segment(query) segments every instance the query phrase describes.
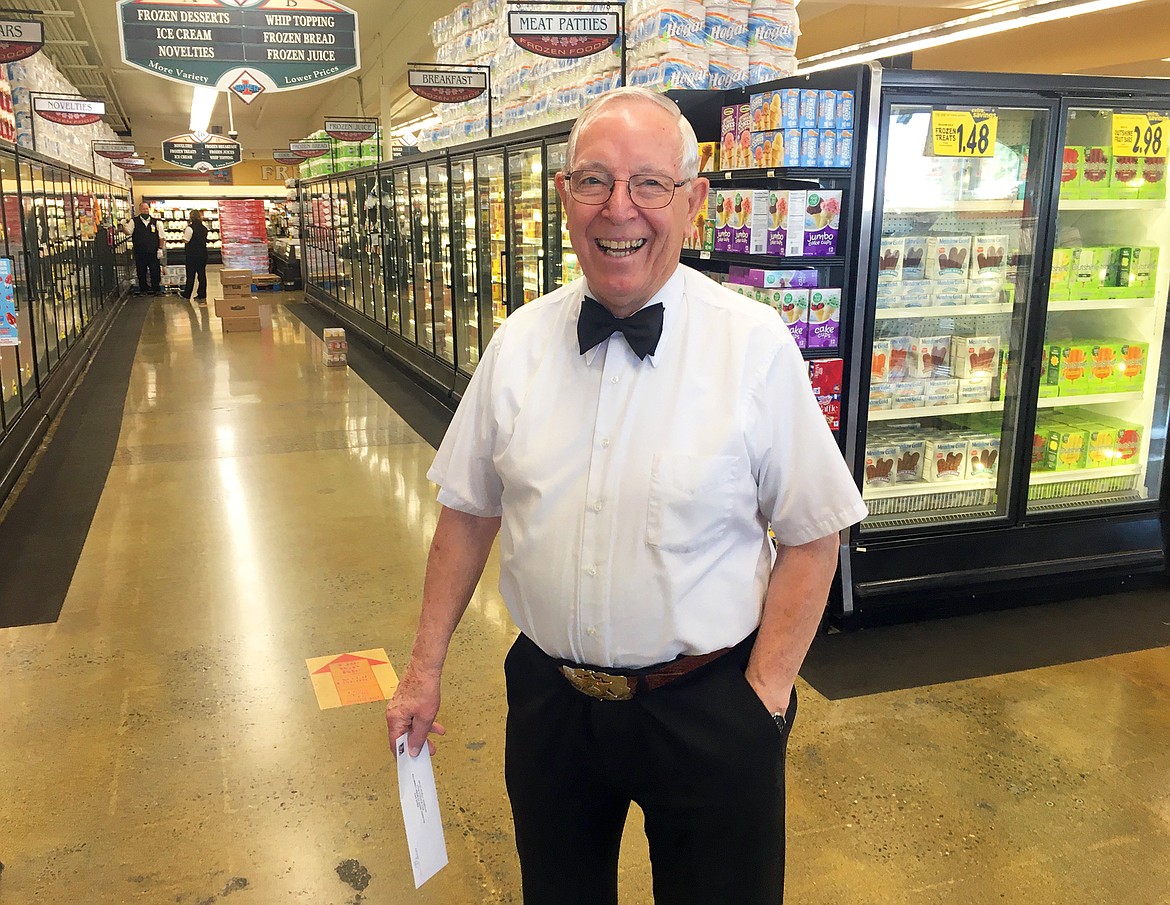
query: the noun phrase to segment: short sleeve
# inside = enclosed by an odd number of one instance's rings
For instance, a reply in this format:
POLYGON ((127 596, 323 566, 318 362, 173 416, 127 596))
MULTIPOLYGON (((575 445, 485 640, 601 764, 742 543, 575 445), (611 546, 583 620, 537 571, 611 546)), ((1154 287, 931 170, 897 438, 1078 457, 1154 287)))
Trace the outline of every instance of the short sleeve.
POLYGON ((477 367, 440 446, 428 474, 429 479, 440 486, 438 501, 446 507, 480 517, 496 517, 502 514, 502 483, 495 467, 493 457, 498 429, 498 423, 493 407, 493 392, 504 331, 503 325, 495 334, 477 367))
POLYGON ((864 518, 868 511, 810 387, 807 366, 795 344, 780 342, 757 376, 745 417, 749 452, 757 479, 759 511, 768 519, 780 545, 797 546, 840 531, 864 518))

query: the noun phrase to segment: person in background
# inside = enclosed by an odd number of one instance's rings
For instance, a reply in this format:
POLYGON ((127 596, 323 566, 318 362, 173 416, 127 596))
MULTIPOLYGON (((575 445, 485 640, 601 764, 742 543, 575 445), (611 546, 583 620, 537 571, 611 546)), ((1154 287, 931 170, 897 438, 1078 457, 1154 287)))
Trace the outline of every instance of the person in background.
POLYGON ((812 392, 802 355, 775 309, 740 296, 678 262, 685 234, 708 198, 708 181, 699 175, 696 134, 671 100, 639 88, 621 88, 594 101, 575 122, 556 184, 584 276, 512 313, 494 335, 427 474, 440 488, 441 507, 427 563, 419 623, 408 665, 385 714, 392 745, 405 732, 412 756, 439 734, 440 678, 449 645, 499 532, 501 594, 520 632, 504 663, 508 706, 504 771, 513 814, 525 905, 616 905, 619 843, 631 800, 644 811, 656 905, 776 905, 783 900, 785 833, 785 750, 796 711, 795 678, 819 625, 838 558, 840 531, 863 518, 867 510, 812 392))
POLYGON ((197 278, 198 282, 197 293, 194 297, 196 301, 205 302, 206 294, 207 238, 208 230, 204 224, 201 211, 197 209, 191 211, 188 225, 184 232, 186 272, 186 280, 183 297, 190 300, 197 278))
POLYGON ((158 220, 151 216, 149 204, 143 201, 139 206, 139 214, 127 227, 127 233, 132 237, 132 245, 137 273, 140 295, 161 294, 161 265, 165 247, 158 220))

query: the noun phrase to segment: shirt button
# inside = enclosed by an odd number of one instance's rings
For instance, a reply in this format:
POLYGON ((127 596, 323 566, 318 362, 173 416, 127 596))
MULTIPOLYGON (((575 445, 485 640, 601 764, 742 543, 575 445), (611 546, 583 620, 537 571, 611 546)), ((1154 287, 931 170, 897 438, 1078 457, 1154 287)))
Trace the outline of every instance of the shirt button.
POLYGON ((620 379, 620 377, 616 375, 611 377, 611 383, 615 384, 619 383, 620 379))
POLYGON ((607 448, 611 445, 611 441, 607 438, 606 438, 601 441, 601 445, 603 448, 607 448))
POLYGON ((591 567, 586 569, 587 574, 590 576, 595 576, 597 573, 597 568, 591 567))
POLYGON ((593 510, 596 512, 600 512, 603 508, 603 503, 600 501, 598 501, 593 504, 593 510))
POLYGON ((587 634, 591 637, 597 637, 597 630, 593 627, 589 627, 587 630, 587 634))

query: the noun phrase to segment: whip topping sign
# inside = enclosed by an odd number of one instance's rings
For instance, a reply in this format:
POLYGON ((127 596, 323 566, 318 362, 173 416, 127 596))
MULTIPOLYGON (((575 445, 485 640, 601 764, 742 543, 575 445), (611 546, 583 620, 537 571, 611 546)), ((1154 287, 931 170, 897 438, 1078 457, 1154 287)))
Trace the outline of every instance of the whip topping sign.
POLYGON ((164 160, 177 166, 205 173, 230 167, 240 163, 242 159, 242 147, 238 142, 220 135, 211 134, 204 132, 190 132, 164 140, 162 148, 164 160))
POLYGON ((353 11, 332 0, 118 0, 122 57, 127 64, 173 81, 231 92, 248 103, 264 91, 287 91, 338 78, 360 70, 357 16, 353 11))
POLYGON ((416 95, 437 103, 456 103, 468 101, 479 97, 487 87, 487 72, 417 69, 410 69, 408 73, 408 86, 416 95))
POLYGON ((0 19, 0 64, 19 61, 35 54, 44 46, 44 25, 38 21, 0 19))
POLYGON ((33 96, 33 105, 35 112, 45 120, 59 124, 73 126, 87 125, 99 122, 106 112, 104 102, 73 98, 33 96))
POLYGON ((619 34, 619 18, 617 13, 574 13, 518 12, 513 11, 508 14, 509 35, 517 45, 533 53, 552 58, 580 58, 598 53, 613 45, 619 34))

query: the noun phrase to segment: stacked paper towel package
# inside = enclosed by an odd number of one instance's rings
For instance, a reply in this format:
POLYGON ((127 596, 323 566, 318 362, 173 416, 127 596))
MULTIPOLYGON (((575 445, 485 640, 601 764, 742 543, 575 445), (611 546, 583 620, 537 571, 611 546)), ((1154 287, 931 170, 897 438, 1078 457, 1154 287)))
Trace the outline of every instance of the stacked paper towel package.
POLYGON ((0 64, 0 140, 15 142, 16 138, 15 123, 15 116, 12 101, 11 85, 8 79, 6 65, 0 64))
MULTIPOLYGON (((788 76, 794 72, 799 23, 794 4, 777 0, 632 0, 626 4, 627 40, 627 83, 661 91, 676 89, 733 89, 788 76)), ((501 0, 478 0, 460 5, 452 14, 435 21, 432 31, 437 63, 489 65, 492 73, 493 135, 565 121, 595 97, 620 85, 620 41, 606 51, 581 59, 551 59, 532 54, 516 45, 508 36, 507 5, 501 0)), ((435 112, 442 122, 418 136, 421 150, 487 137, 487 101, 483 97, 466 103, 437 105, 435 112)), ((579 11, 602 10, 582 3, 579 11)))
POLYGON ((379 144, 376 136, 363 142, 340 141, 332 138, 322 129, 305 136, 304 141, 329 141, 331 146, 330 152, 319 157, 308 159, 300 164, 299 171, 301 178, 307 178, 335 173, 372 165, 378 163, 379 144))
MULTIPOLYGON (((11 140, 23 148, 33 149, 33 113, 31 92, 42 93, 80 95, 77 89, 63 77, 44 53, 38 53, 24 60, 0 65, 0 84, 6 83, 10 86, 11 112, 0 110, 0 137, 5 137, 3 123, 10 118, 12 126, 11 140)), ((92 140, 118 140, 117 134, 105 123, 82 126, 58 125, 42 118, 37 120, 35 126, 36 150, 49 157, 88 172, 93 172, 92 140)), ((123 171, 113 168, 110 180, 126 186, 129 180, 123 171)), ((104 179, 107 175, 106 168, 99 167, 104 179)))

